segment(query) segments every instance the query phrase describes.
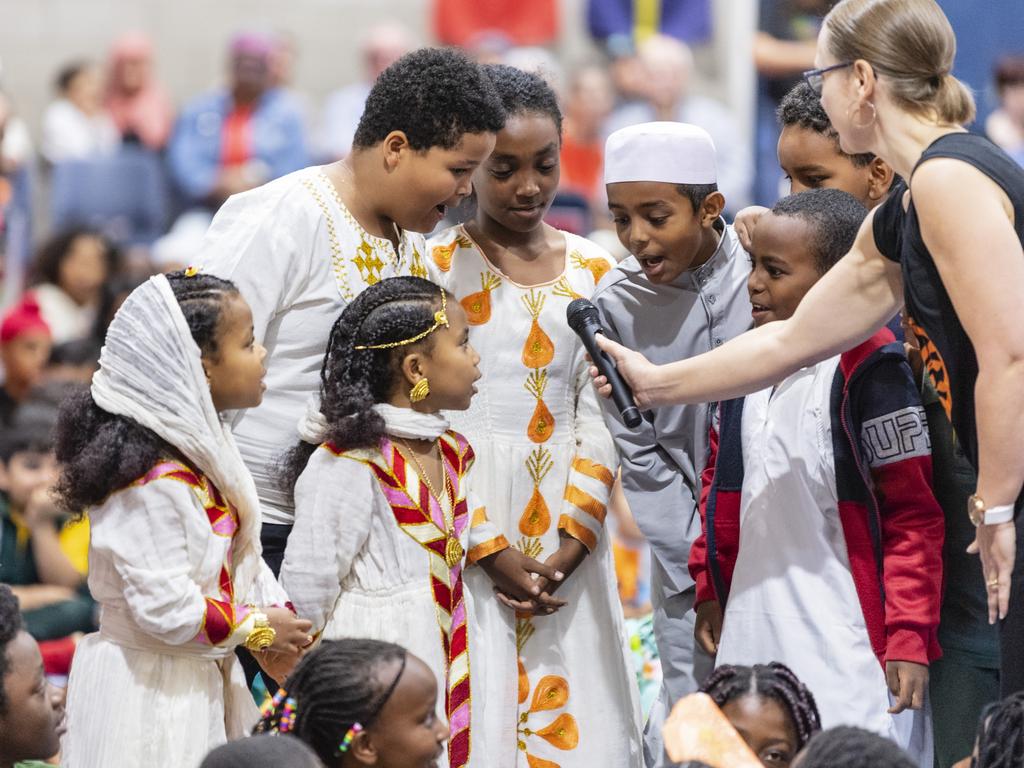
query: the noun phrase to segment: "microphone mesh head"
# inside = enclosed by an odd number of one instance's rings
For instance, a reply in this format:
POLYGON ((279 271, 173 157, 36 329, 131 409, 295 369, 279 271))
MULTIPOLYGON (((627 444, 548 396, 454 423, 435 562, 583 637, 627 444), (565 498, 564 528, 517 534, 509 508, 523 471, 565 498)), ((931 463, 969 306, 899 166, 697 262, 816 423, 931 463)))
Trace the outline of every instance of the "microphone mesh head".
POLYGON ((599 313, 596 307, 588 300, 584 298, 579 298, 570 302, 566 309, 567 323, 572 329, 578 333, 581 328, 589 321, 594 323, 600 326, 599 313))

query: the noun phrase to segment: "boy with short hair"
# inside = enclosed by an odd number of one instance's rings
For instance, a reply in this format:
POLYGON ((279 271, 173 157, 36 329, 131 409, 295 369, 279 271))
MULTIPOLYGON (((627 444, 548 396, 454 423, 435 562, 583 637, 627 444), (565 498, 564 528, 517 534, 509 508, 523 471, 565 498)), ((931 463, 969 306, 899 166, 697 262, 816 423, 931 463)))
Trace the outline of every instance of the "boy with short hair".
POLYGON ((55 408, 31 401, 19 410, 11 427, 0 431, 0 581, 10 584, 24 611, 27 630, 38 640, 49 640, 95 629, 94 614, 95 606, 85 587, 85 574, 77 569, 62 548, 60 536, 64 515, 49 493, 57 478, 57 465, 53 452, 52 434, 56 418, 55 408))
POLYGON ((41 762, 56 755, 60 747, 59 740, 63 730, 64 710, 64 692, 47 681, 44 675, 42 659, 37 643, 22 626, 18 600, 7 585, 0 584, 0 768, 43 768, 47 763, 41 762))
POLYGON ((42 316, 40 308, 33 295, 29 293, 5 313, 0 324, 0 361, 2 365, 4 378, 0 393, 0 428, 8 428, 19 405, 29 397, 33 389, 40 384, 52 347, 52 337, 50 329, 42 316))
MULTIPOLYGON (((601 313, 607 335, 663 364, 705 352, 750 328, 750 306, 745 287, 750 265, 733 229, 721 217, 726 202, 718 189, 715 150, 710 136, 698 127, 681 123, 655 122, 624 128, 612 134, 606 144, 605 179, 609 205, 621 243, 632 253, 606 275, 591 298, 601 313)), ((710 409, 708 405, 658 407, 637 429, 627 428, 608 400, 602 399, 606 420, 620 455, 622 486, 632 512, 651 547, 651 598, 654 609, 654 629, 663 671, 663 687, 649 717, 645 735, 646 766, 668 765, 661 742, 661 725, 676 701, 694 690, 711 669, 711 660, 695 650, 692 636, 694 584, 686 569, 690 545, 699 534, 699 473, 706 459, 710 409)))
MULTIPOLYGON (((943 514, 930 488, 931 462, 925 413, 902 348, 886 328, 860 346, 791 375, 776 386, 720 405, 701 506, 704 533, 691 550, 690 570, 697 584, 696 641, 722 664, 776 660, 788 665, 814 692, 825 727, 851 723, 890 737, 930 767, 932 750, 926 703, 928 664, 939 655, 937 636, 942 580, 943 514)), ((754 232, 749 290, 755 326, 791 317, 804 295, 850 248, 867 211, 851 194, 824 188, 786 197, 760 219, 754 232)))
POLYGON ((776 111, 781 130, 777 148, 779 164, 790 183, 790 193, 794 194, 808 189, 833 188, 848 192, 869 209, 884 200, 892 185, 895 176, 891 167, 872 153, 848 154, 842 151, 838 136, 820 102, 820 97, 802 80, 786 94, 776 111))
POLYGON ((292 496, 278 485, 275 470, 283 451, 298 440, 297 425, 319 384, 319 374, 330 329, 346 305, 365 288, 385 278, 400 275, 426 276, 424 233, 433 230, 447 211, 471 193, 470 174, 489 154, 506 117, 500 98, 483 70, 463 54, 450 49, 421 49, 402 57, 382 73, 371 90, 348 158, 330 165, 304 169, 253 190, 231 197, 215 216, 196 262, 215 275, 234 281, 252 309, 255 341, 266 347, 266 392, 261 406, 237 414, 232 428, 242 456, 253 476, 263 511, 263 555, 277 574, 294 515, 292 496))

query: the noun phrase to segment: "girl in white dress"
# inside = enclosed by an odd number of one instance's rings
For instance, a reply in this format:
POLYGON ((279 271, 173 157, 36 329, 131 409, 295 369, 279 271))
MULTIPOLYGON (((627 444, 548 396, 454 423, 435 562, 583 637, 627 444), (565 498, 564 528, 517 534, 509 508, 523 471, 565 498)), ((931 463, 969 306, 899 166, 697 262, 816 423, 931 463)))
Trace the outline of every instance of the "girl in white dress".
POLYGON ((68 510, 88 510, 91 526, 89 588, 102 609, 99 630, 79 643, 69 683, 67 707, 68 730, 62 742, 62 764, 71 768, 120 765, 194 766, 217 744, 243 735, 260 717, 235 660, 235 647, 243 645, 256 653, 271 674, 287 674, 309 637, 310 623, 296 618, 260 554, 258 504, 253 483, 218 412, 258 405, 262 395, 264 349, 253 341, 250 309, 231 283, 190 270, 152 278, 129 296, 111 324, 91 390, 65 404, 57 434, 57 457, 64 464, 58 490, 68 510))
MULTIPOLYGON (((451 416, 479 453, 476 488, 499 530, 522 551, 562 571, 568 579, 558 592, 572 607, 547 616, 531 605, 482 600, 477 619, 487 639, 487 743, 495 745, 498 759, 492 766, 638 766, 641 759, 640 714, 604 519, 617 467, 615 450, 589 380, 582 344, 566 324, 566 307, 574 298, 589 297, 613 263, 607 253, 588 240, 552 228, 542 221, 558 187, 561 116, 554 93, 541 78, 510 67, 487 67, 510 116, 491 155, 474 176, 478 212, 473 220, 429 240, 431 277, 457 296, 469 319, 471 340, 480 353, 484 373, 480 392, 467 412, 451 416)), ((472 594, 489 595, 491 585, 471 574, 466 578, 472 594)))
POLYGON ((490 743, 478 739, 472 727, 485 708, 476 681, 481 671, 472 601, 463 589, 463 568, 478 563, 505 593, 555 609, 563 603, 543 593, 532 573, 557 580, 561 574, 511 548, 473 497, 468 476, 475 456, 464 436, 450 430, 439 410, 465 410, 475 391, 479 359, 469 342, 465 311, 434 284, 417 276, 386 279, 364 291, 344 310, 332 329, 321 376, 321 401, 300 424, 301 443, 285 460, 285 484, 294 486, 296 522, 288 541, 281 573, 282 584, 293 597, 299 615, 310 620, 323 638, 362 637, 404 644, 433 670, 445 689, 440 715, 450 723, 446 766, 494 766, 490 743))

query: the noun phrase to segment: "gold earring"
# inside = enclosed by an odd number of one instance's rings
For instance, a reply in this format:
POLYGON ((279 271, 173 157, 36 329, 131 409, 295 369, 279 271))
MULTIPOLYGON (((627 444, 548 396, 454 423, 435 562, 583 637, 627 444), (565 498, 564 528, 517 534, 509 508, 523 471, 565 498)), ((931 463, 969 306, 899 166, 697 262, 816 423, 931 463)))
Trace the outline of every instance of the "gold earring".
POLYGON ((424 376, 411 388, 409 395, 411 402, 415 403, 420 402, 426 398, 430 392, 428 379, 424 376))

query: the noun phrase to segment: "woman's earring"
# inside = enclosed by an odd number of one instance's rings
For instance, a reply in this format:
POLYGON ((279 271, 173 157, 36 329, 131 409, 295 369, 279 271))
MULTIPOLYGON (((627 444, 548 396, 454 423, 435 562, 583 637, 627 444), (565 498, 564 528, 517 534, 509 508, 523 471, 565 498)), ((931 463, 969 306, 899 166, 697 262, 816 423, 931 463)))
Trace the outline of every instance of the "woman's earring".
POLYGON ((411 402, 415 403, 420 402, 426 398, 430 392, 428 379, 424 376, 411 388, 409 395, 411 402))
MULTIPOLYGON (((866 129, 873 125, 877 117, 877 112, 873 103, 869 101, 864 103, 871 108, 871 119, 866 123, 862 125, 851 119, 851 123, 855 129, 863 130, 866 129)), ((859 115, 861 107, 859 104, 856 114, 859 115)))

